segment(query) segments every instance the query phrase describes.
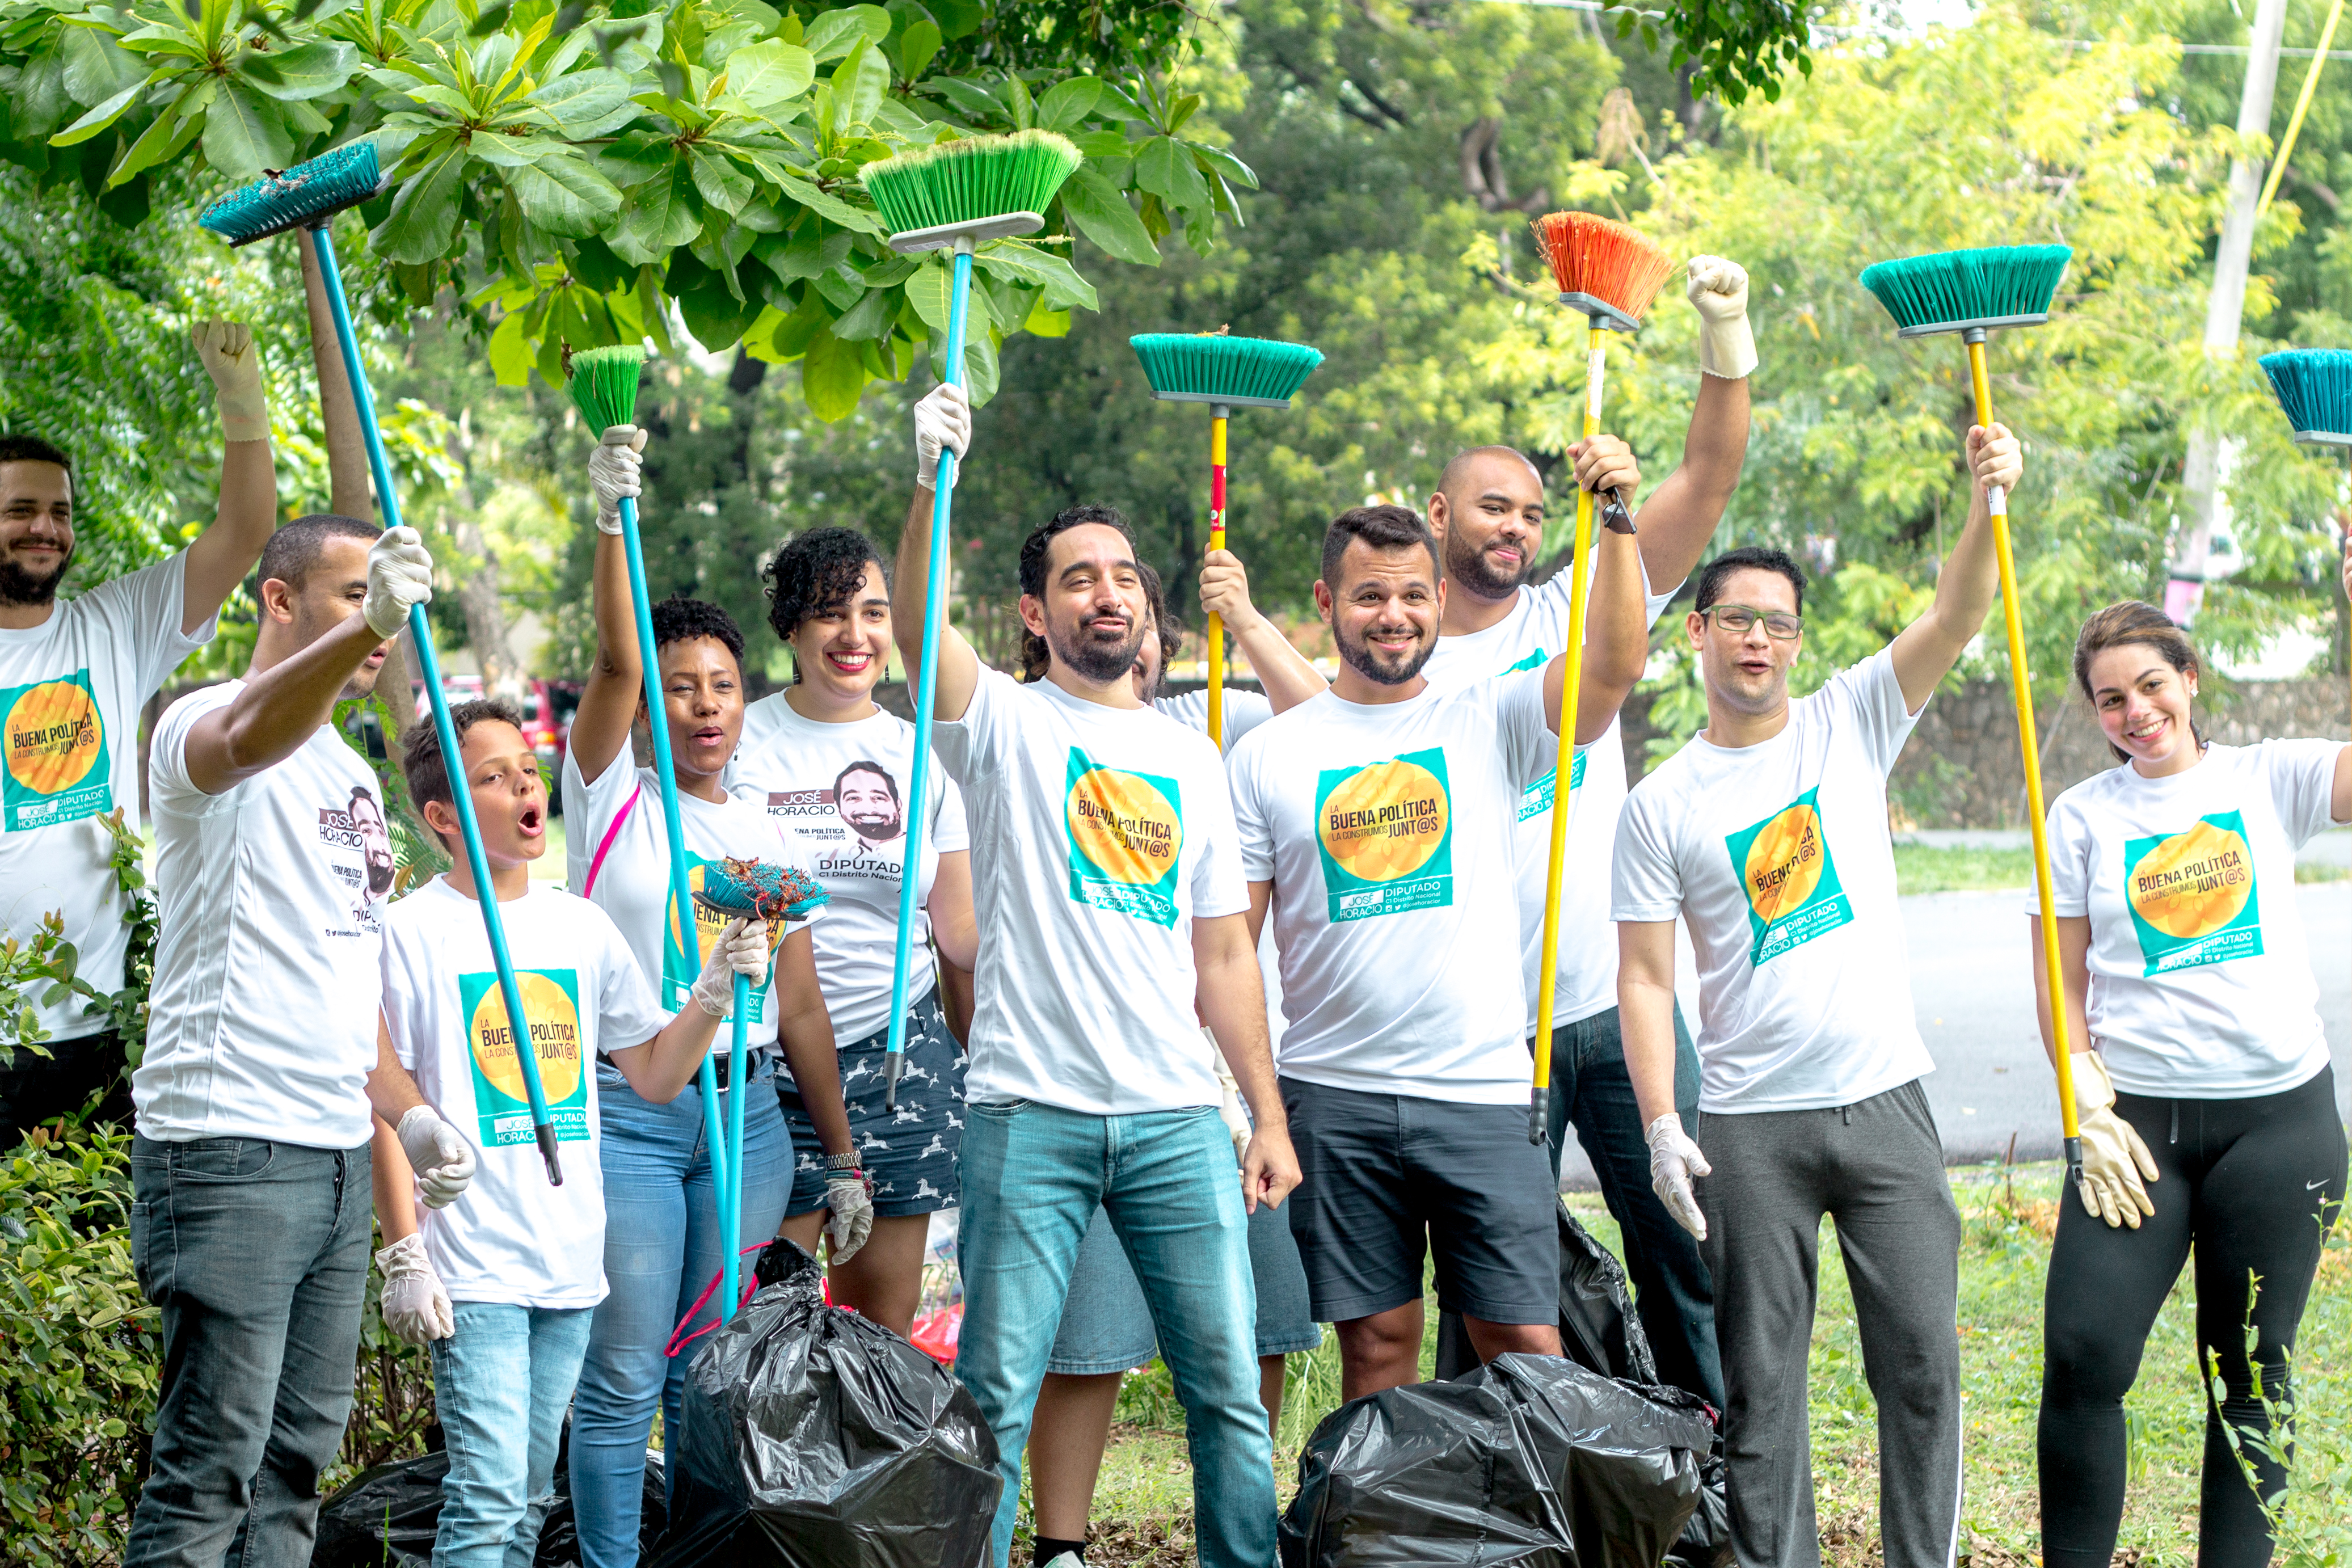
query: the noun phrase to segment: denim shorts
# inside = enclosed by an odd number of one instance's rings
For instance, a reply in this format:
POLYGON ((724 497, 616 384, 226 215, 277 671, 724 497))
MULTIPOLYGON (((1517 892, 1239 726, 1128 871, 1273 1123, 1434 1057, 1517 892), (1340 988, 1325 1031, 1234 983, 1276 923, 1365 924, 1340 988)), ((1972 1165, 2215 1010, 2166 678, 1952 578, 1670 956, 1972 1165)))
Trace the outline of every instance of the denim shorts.
MULTIPOLYGON (((839 1048, 840 1071, 852 1138, 873 1184, 877 1217, 915 1216, 957 1206, 958 1162, 964 1123, 962 1091, 967 1057, 947 1027, 935 991, 908 1007, 904 1064, 894 1110, 886 1109, 884 1071, 888 1027, 839 1048)), ((787 1215, 802 1215, 824 1206, 826 1201, 824 1156, 803 1103, 786 1073, 778 1074, 779 1095, 797 1158, 787 1215)))
MULTIPOLYGON (((1126 1371, 1147 1364, 1158 1352, 1156 1331, 1145 1296, 1105 1210, 1097 1206, 1076 1258, 1047 1370, 1061 1375, 1089 1375, 1126 1371)), ((1307 1282, 1284 1211, 1261 1205, 1248 1220, 1248 1240, 1256 1296, 1255 1350, 1259 1357, 1308 1351, 1319 1345, 1322 1331, 1309 1312, 1307 1282)))

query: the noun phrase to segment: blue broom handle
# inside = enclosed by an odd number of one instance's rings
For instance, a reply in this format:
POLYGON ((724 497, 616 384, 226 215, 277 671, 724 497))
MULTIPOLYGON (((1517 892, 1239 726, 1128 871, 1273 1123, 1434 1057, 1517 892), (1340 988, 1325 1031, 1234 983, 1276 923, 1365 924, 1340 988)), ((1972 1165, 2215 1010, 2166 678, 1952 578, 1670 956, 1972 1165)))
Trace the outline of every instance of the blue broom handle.
POLYGON ((736 1178, 728 1187, 721 1215, 721 1235, 725 1245, 722 1297, 719 1314, 721 1324, 732 1320, 739 1298, 740 1236, 743 1194, 741 1181, 746 1099, 744 1079, 750 989, 749 977, 738 971, 733 977, 733 1013, 729 1098, 728 1157, 730 1173, 736 1178))
MULTIPOLYGON (((557 1143, 516 978, 465 772, 457 737, 447 707, 425 610, 421 605, 410 608, 409 623, 438 742, 452 782, 451 795, 494 963, 537 1143, 552 1184, 562 1184, 557 1143)), ((324 226, 310 230, 363 437, 380 509, 387 529, 401 526, 396 494, 380 436, 369 384, 362 367, 330 234, 324 226)))
MULTIPOLYGON (((934 691, 939 644, 945 619, 951 500, 957 459, 952 448, 940 452, 932 520, 924 626, 915 703, 915 737, 909 784, 915 828, 908 833, 900 895, 888 1039, 885 1063, 886 1109, 895 1109, 895 1090, 902 1069, 914 917, 919 897, 921 852, 927 835, 928 789, 934 691)), ((954 255, 944 380, 950 384, 963 384, 963 349, 971 261, 968 243, 954 255)))
MULTIPOLYGON (((648 716, 648 725, 667 842, 670 903, 679 925, 681 947, 688 967, 699 974, 700 954, 696 909, 690 895, 668 731, 654 638, 635 497, 622 497, 618 504, 648 716)), ((707 1050, 698 1070, 717 1213, 725 1215, 729 1167, 725 1156, 715 1071, 707 1050)))

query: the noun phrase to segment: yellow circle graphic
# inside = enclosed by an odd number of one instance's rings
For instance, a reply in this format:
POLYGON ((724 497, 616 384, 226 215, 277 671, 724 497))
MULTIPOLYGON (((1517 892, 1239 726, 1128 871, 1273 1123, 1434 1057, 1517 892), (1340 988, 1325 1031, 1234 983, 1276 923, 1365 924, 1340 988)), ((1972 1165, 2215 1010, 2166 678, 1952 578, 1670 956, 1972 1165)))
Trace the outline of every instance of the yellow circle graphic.
POLYGON ((1743 870, 1745 891, 1755 915, 1768 924, 1783 914, 1802 908, 1818 885, 1826 861, 1822 847, 1819 815, 1811 805, 1801 804, 1785 808, 1760 829, 1750 845, 1743 870))
POLYGON ((1444 844, 1451 805, 1444 786, 1431 772, 1409 761, 1394 760, 1363 768, 1329 794, 1318 826, 1322 846, 1332 859, 1358 879, 1370 882, 1393 881, 1420 870, 1444 844))
POLYGON ((45 795, 57 794, 79 784, 91 771, 101 749, 102 725, 90 694, 75 682, 59 680, 34 686, 18 697, 4 720, 8 773, 26 788, 45 795))
POLYGON ((2187 831, 2166 838, 2131 868, 2126 898, 2142 921, 2178 940, 2195 940, 2223 928, 2242 913, 2253 888, 2250 847, 2240 834, 2202 820, 2187 831))
POLYGON ((1162 880, 1175 866, 1182 844, 1182 824, 1176 807, 1160 789, 1138 775, 1099 766, 1086 773, 1071 786, 1066 799, 1066 825, 1074 847, 1108 879, 1130 885, 1151 886, 1162 880))
MULTIPOLYGON (((537 1047, 536 1055, 543 1093, 549 1104, 559 1104, 573 1094, 581 1083, 582 1054, 578 1015, 571 998, 558 983, 543 975, 525 970, 514 976, 537 1047)), ((477 1002, 469 1030, 478 1068, 492 1085, 516 1101, 528 1100, 521 1075, 511 1044, 501 992, 494 983, 477 1002)))

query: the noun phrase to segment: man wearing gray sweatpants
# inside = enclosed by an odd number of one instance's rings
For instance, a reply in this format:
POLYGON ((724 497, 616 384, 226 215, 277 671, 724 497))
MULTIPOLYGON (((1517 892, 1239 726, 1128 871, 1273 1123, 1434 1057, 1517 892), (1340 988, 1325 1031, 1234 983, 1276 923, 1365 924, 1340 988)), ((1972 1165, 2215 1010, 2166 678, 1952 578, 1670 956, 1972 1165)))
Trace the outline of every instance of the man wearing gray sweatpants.
POLYGON ((1811 1488, 1806 1387, 1822 1216, 1835 1220, 1877 1414, 1885 1568, 1945 1568, 1956 1556, 1961 1477, 1957 1299, 1959 1223, 1920 1078, 1934 1068, 1915 1022, 1886 814, 1885 778, 1930 694, 1981 626, 1998 583, 1990 518, 2021 472, 2018 443, 1998 426, 1968 433, 1974 496, 1967 527, 1937 579, 1934 605, 1885 648, 1792 702, 1787 679, 1801 647, 1804 573, 1778 549, 1735 549, 1706 565, 1685 629, 1706 683, 1708 727, 1631 793, 1616 840, 1612 900, 1621 942, 1620 1003, 1627 1060, 1651 1149, 1654 1186, 1671 1214, 1698 1238, 1713 1279, 1727 1400, 1725 1439, 1733 1542, 1741 1568, 1815 1568, 1821 1560, 1811 1488), (1691 1127, 1675 1111, 1674 921, 1687 922, 1701 976, 1699 1112, 1691 1127))

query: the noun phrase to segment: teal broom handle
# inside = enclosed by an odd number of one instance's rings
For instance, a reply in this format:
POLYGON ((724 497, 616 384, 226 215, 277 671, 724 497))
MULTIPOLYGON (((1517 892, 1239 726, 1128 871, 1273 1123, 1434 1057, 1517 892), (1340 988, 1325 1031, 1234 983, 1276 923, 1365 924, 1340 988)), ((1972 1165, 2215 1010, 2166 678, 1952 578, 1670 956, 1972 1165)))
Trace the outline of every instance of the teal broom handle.
MULTIPOLYGON (((410 630, 430 703, 433 722, 452 784, 451 795, 495 967, 538 1148, 552 1185, 562 1182, 556 1140, 513 967, 462 761, 462 754, 442 687, 441 675, 425 607, 419 605, 409 610, 410 630)), ((359 417, 380 508, 387 529, 401 526, 398 504, 328 229, 323 225, 310 231, 359 417)))
MULTIPOLYGON (((681 946, 688 967, 698 973, 700 957, 696 910, 690 895, 670 744, 649 606, 635 498, 622 497, 618 503, 642 670, 649 731, 669 853, 670 902, 678 921, 681 946)), ((725 1215, 730 1167, 726 1162, 714 1068, 707 1050, 698 1069, 717 1213, 725 1215)))
POLYGON ((721 1215, 721 1233, 724 1243, 722 1295, 719 1315, 721 1324, 730 1321, 738 1307, 743 1157, 746 1099, 744 1079, 750 991, 749 978, 739 971, 733 977, 733 1017, 729 1096, 728 1168, 735 1179, 728 1185, 721 1215))
MULTIPOLYGON (((888 1039, 885 1063, 886 1109, 895 1110, 896 1089, 902 1071, 913 929, 920 886, 920 856, 927 833, 928 782, 938 648, 944 622, 949 564, 948 540, 957 458, 951 448, 941 451, 935 492, 919 677, 915 694, 915 739, 910 777, 910 823, 901 884, 888 1039)), ((945 382, 961 386, 963 382, 963 350, 971 262, 971 241, 960 240, 954 258, 948 329, 945 382)))

